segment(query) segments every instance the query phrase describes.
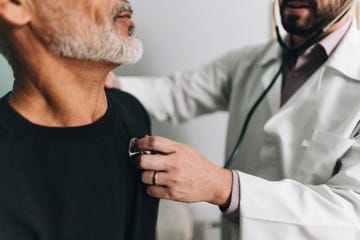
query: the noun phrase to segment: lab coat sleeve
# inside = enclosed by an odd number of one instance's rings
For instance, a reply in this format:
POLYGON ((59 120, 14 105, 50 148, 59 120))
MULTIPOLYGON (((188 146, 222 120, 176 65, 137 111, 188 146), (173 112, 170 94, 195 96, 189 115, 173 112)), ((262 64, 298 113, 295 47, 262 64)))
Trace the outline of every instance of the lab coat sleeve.
POLYGON ((318 185, 305 185, 295 181, 287 179, 282 181, 267 181, 258 177, 239 172, 241 195, 240 210, 240 239, 262 240, 265 239, 288 240, 313 240, 353 240, 360 239, 360 140, 356 140, 342 159, 342 167, 339 173, 334 176, 325 183, 318 185))
POLYGON ((231 86, 230 70, 231 64, 228 62, 231 61, 229 57, 225 56, 210 64, 193 71, 178 72, 170 76, 162 77, 118 77, 117 81, 120 81, 120 85, 121 89, 132 94, 140 100, 152 117, 159 121, 170 121, 174 123, 182 122, 193 118, 199 115, 222 110, 227 110, 228 106, 231 86))

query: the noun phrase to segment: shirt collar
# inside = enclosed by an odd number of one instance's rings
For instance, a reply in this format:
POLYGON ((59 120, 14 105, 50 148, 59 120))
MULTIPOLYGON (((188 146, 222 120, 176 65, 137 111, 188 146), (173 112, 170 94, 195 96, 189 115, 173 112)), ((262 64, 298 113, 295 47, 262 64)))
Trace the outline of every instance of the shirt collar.
POLYGON ((345 35, 348 30, 350 27, 352 22, 352 18, 350 16, 349 18, 344 25, 343 23, 343 25, 340 28, 335 31, 334 31, 321 40, 318 44, 322 46, 324 49, 327 55, 330 56, 331 54, 335 49, 338 44, 345 35))
MULTIPOLYGON (((338 29, 328 35, 317 43, 314 44, 307 49, 303 54, 305 54, 312 49, 317 44, 323 47, 328 57, 330 56, 346 33, 351 26, 353 22, 353 18, 351 17, 346 21, 347 22, 338 29)), ((262 66, 268 64, 269 62, 278 60, 279 58, 282 54, 282 50, 278 48, 278 44, 271 44, 267 46, 267 50, 263 56, 262 60, 258 63, 262 66)))
MULTIPOLYGON (((319 42, 315 43, 306 49, 300 56, 306 56, 310 54, 313 49, 317 46, 321 46, 324 50, 328 58, 345 35, 347 31, 350 27, 352 22, 352 18, 350 16, 349 18, 341 27, 334 31, 329 34, 320 40, 319 42)), ((286 38, 288 39, 288 35, 286 38)))

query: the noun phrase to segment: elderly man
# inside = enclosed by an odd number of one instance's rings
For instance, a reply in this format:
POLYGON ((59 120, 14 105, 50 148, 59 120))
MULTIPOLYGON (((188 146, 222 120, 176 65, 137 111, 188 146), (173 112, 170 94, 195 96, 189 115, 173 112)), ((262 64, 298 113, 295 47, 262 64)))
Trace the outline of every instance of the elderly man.
POLYGON ((0 100, 0 239, 13 240, 37 240, 104 239, 109 240, 154 239, 158 201, 146 194, 144 186, 141 182, 141 173, 128 158, 128 143, 131 138, 149 134, 149 119, 143 108, 132 96, 116 90, 104 92, 104 81, 109 71, 121 64, 136 62, 141 57, 142 47, 140 41, 131 36, 135 24, 131 21, 132 11, 127 0, 0 0, 0 48, 11 64, 14 71, 15 81, 13 91, 0 100))

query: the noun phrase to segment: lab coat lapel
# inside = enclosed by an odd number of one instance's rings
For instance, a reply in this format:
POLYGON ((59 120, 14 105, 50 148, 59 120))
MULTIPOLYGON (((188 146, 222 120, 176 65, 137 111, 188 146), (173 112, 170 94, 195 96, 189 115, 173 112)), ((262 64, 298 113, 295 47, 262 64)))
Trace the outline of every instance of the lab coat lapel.
POLYGON ((330 57, 327 64, 330 67, 340 72, 346 76, 356 81, 360 81, 360 52, 358 49, 354 49, 354 45, 358 47, 356 48, 360 48, 360 43, 357 41, 360 37, 360 33, 357 29, 356 21, 353 21, 348 33, 348 37, 343 41, 339 45, 334 53, 330 57), (343 54, 347 52, 349 54, 343 54))
MULTIPOLYGON (((274 45, 264 54, 264 57, 260 61, 260 66, 258 67, 263 68, 264 75, 262 75, 261 81, 264 91, 268 87, 276 74, 280 67, 281 63, 279 56, 281 54, 281 50, 278 46, 274 45)), ((267 95, 266 99, 269 105, 272 115, 273 115, 278 111, 280 107, 281 95, 281 91, 282 73, 277 78, 275 84, 267 95)))
POLYGON ((288 160, 283 162, 283 173, 285 177, 291 177, 302 182, 311 183, 323 181, 330 177, 336 161, 351 145, 351 140, 348 139, 360 118, 360 103, 357 82, 360 78, 360 55, 359 51, 354 51, 354 46, 360 47, 360 43, 354 41, 359 38, 357 31, 350 31, 348 37, 339 45, 334 53, 325 64, 312 75, 307 81, 269 121, 265 125, 264 129, 266 133, 276 139, 283 139, 282 154, 283 158, 288 160), (288 150, 295 146, 303 145, 293 156, 288 150), (323 169, 319 175, 313 173, 319 173, 314 164, 315 159, 318 168, 323 169), (312 165, 314 169, 310 169, 312 165))
MULTIPOLYGON (((333 68, 353 79, 359 81, 360 79, 360 68, 354 63, 359 63, 360 55, 360 51, 354 51, 353 47, 360 44, 356 42, 359 38, 360 32, 356 30, 357 26, 354 20, 348 32, 349 35, 346 41, 340 43, 338 47, 339 50, 335 51, 328 61, 325 65, 333 68), (353 53, 351 54, 343 54, 342 52, 353 53)), ((260 67, 264 69, 264 73, 261 80, 264 89, 269 86, 269 85, 279 68, 281 63, 278 59, 280 59, 281 49, 278 45, 274 45, 266 51, 262 58, 259 62, 260 63, 260 67)), ((282 74, 280 74, 275 84, 271 90, 266 97, 268 103, 270 108, 273 115, 279 111, 280 107, 281 96, 282 74)), ((315 86, 317 91, 321 86, 321 77, 317 76, 319 80, 318 85, 315 86)), ((294 101, 295 96, 298 95, 302 88, 300 88, 294 96, 289 99, 289 101, 294 101)), ((312 78, 317 74, 315 74, 310 78, 312 78)))
MULTIPOLYGON (((294 138, 299 135, 299 130, 304 135, 311 135, 312 128, 307 125, 314 115, 311 111, 315 111, 313 106, 317 105, 320 99, 317 91, 318 81, 320 81, 322 70, 320 69, 297 91, 277 112, 265 124, 264 129, 269 143, 280 140, 283 142, 281 148, 275 148, 270 144, 264 144, 262 151, 264 152, 263 157, 264 161, 262 165, 262 170, 266 173, 270 171, 267 168, 269 160, 269 156, 278 156, 278 153, 282 151, 281 156, 288 161, 282 161, 283 170, 278 177, 282 178, 291 176, 294 168, 293 154, 298 144, 294 138)), ((272 161, 279 161, 279 159, 275 159, 272 161)))

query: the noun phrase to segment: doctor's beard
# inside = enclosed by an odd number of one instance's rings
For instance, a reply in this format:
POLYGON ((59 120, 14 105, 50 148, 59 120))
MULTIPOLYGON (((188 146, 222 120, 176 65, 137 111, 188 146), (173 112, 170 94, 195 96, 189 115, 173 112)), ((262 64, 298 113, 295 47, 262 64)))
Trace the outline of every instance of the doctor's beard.
POLYGON ((125 2, 120 2, 109 17, 109 22, 102 25, 93 22, 86 16, 76 18, 75 23, 73 22, 74 18, 70 19, 66 24, 64 20, 61 26, 48 20, 46 24, 49 35, 48 48, 53 54, 65 57, 102 62, 108 62, 116 64, 131 64, 136 62, 141 59, 143 51, 143 47, 140 40, 132 36, 133 29, 129 29, 129 37, 123 37, 116 30, 114 20, 114 16, 125 10, 132 11, 130 5, 125 2))
POLYGON ((308 16, 304 17, 297 15, 286 15, 284 10, 286 6, 290 3, 295 1, 289 0, 283 0, 280 5, 280 9, 282 22, 283 26, 287 32, 291 34, 295 34, 301 36, 308 35, 316 32, 326 25, 331 22, 344 7, 352 1, 350 0, 332 0, 323 5, 319 4, 319 0, 307 0, 297 1, 308 5, 310 12, 308 16))

